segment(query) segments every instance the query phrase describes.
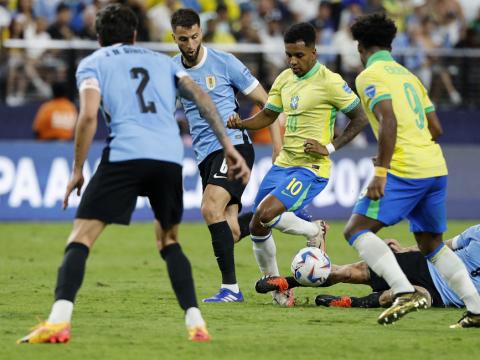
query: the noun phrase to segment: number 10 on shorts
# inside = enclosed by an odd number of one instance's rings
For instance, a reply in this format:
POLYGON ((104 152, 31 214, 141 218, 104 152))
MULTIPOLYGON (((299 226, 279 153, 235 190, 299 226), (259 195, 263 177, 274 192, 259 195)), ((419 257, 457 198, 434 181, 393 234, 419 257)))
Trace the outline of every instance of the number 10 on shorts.
POLYGON ((303 186, 301 181, 297 180, 296 178, 292 178, 292 179, 288 185, 287 185, 286 189, 289 190, 292 195, 296 196, 301 190, 303 186))

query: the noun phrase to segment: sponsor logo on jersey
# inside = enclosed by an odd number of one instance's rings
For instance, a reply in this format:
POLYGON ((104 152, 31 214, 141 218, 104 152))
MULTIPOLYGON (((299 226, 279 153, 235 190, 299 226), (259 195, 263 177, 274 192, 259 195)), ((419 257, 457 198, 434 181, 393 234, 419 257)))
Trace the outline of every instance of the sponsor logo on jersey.
POLYGON ((213 90, 215 88, 216 84, 216 80, 215 76, 211 75, 205 77, 205 81, 206 85, 209 90, 213 90))
POLYGON ((370 85, 366 87, 364 91, 366 96, 371 99, 374 98, 374 97, 376 93, 376 89, 374 85, 370 85))
POLYGON ((293 96, 291 99, 290 106, 292 110, 296 110, 298 107, 299 97, 297 96, 293 96))
POLYGON ((351 94, 352 92, 352 91, 348 84, 347 85, 346 81, 343 87, 343 89, 346 93, 351 94))

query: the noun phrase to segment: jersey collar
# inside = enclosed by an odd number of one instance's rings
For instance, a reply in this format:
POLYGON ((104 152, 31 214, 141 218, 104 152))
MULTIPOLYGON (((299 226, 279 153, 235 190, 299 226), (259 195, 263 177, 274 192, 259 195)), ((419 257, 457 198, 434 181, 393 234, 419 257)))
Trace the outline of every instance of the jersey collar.
POLYGON ((208 48, 202 45, 201 45, 204 51, 204 53, 202 58, 199 63, 189 68, 190 69, 197 69, 203 66, 207 58, 208 50, 208 48))
POLYGON ((378 51, 371 55, 368 59, 366 67, 368 67, 374 63, 378 61, 394 61, 394 60, 391 54, 388 50, 380 50, 382 51, 378 51))
POLYGON ((298 81, 299 80, 305 80, 313 76, 319 69, 321 65, 318 61, 317 61, 315 65, 305 74, 303 76, 299 77, 295 75, 298 81))

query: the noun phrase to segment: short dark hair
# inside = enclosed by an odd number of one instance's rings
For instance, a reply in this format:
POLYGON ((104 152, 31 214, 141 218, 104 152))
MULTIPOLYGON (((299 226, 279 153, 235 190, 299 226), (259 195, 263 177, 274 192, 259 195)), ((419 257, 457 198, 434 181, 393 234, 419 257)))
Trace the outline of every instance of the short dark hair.
POLYGON ((58 98, 67 97, 67 84, 64 82, 57 81, 59 82, 54 82, 52 85, 53 98, 58 98))
POLYGON ((306 46, 311 47, 315 47, 316 37, 316 31, 314 27, 309 23, 302 22, 295 24, 288 28, 284 35, 284 43, 288 44, 292 44, 300 41, 304 42, 306 46))
POLYGON ((179 9, 172 14, 171 20, 171 24, 172 30, 175 30, 178 26, 187 28, 191 28, 192 26, 196 25, 200 26, 200 18, 197 12, 192 9, 188 8, 179 9))
POLYGON ((392 42, 395 37, 397 30, 394 22, 383 13, 376 13, 364 16, 357 19, 351 27, 351 32, 354 40, 358 41, 360 45, 367 49, 373 47, 391 49, 392 42))
POLYGON ((134 34, 138 25, 138 20, 135 14, 129 7, 118 4, 111 4, 108 5, 97 13, 95 25, 98 36, 102 46, 109 46, 118 43, 133 43, 134 39, 134 34))

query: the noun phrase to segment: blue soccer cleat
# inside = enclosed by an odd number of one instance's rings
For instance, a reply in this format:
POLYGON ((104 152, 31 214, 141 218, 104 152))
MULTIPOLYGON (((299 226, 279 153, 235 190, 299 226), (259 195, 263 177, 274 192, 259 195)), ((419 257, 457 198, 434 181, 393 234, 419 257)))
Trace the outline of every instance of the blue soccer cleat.
POLYGON ((211 297, 203 299, 202 301, 206 303, 212 303, 233 302, 243 302, 244 298, 242 292, 240 291, 237 293, 225 288, 221 288, 219 292, 215 295, 211 297))

